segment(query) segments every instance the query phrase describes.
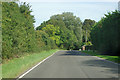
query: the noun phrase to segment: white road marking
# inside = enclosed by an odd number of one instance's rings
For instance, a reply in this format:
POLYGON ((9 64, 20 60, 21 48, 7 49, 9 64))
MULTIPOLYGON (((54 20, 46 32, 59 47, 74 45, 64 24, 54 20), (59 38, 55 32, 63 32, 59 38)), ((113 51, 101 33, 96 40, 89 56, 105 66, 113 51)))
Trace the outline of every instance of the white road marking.
POLYGON ((46 60, 52 56, 57 52, 59 51, 56 51, 56 52, 46 58, 40 62, 36 65, 34 66, 26 72, 17 78, 16 80, 18 80, 23 77, 35 68, 46 60))
MULTIPOLYGON (((56 51, 56 52, 46 58, 33 67, 23 74, 16 79, 17 80, 21 79, 23 77, 35 68, 46 60, 52 56, 57 52, 59 51, 56 51)), ((120 65, 120 64, 110 61, 107 60, 96 56, 91 56, 96 58, 99 59, 104 60, 108 62, 113 63, 119 65, 120 65)), ((69 50, 65 50, 63 51, 67 51, 69 50)))

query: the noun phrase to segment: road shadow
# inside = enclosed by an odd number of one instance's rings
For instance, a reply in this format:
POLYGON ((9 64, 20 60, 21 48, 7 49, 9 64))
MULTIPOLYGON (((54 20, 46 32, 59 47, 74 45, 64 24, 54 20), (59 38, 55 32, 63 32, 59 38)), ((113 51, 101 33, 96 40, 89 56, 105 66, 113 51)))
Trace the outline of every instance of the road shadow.
MULTIPOLYGON (((100 67, 104 69, 99 72, 102 72, 108 74, 108 73, 115 74, 120 74, 120 65, 109 62, 103 59, 99 59, 95 57, 90 58, 91 57, 87 57, 89 58, 91 59, 86 59, 83 61, 82 59, 82 66, 89 66, 99 68, 100 67)), ((58 54, 61 56, 92 56, 85 53, 80 52, 80 51, 73 50, 71 51, 66 51, 62 54, 58 54)), ((81 62, 80 61, 80 63, 81 63, 81 62)))
POLYGON ((116 74, 120 74, 120 65, 108 62, 104 60, 96 59, 91 59, 93 60, 88 60, 82 61, 82 64, 85 66, 98 67, 99 68, 100 67, 104 68, 104 71, 100 71, 105 73, 107 74, 108 73, 116 74))
POLYGON ((75 50, 71 50, 73 51, 65 51, 65 53, 64 54, 60 54, 60 56, 91 56, 85 53, 80 53, 82 52, 75 50))

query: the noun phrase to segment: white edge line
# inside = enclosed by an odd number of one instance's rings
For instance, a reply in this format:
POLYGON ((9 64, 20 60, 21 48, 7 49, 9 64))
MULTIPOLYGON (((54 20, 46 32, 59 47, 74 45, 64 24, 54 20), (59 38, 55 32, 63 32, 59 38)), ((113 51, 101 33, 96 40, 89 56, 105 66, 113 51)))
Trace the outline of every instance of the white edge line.
POLYGON ((26 72, 24 73, 15 80, 18 80, 23 77, 35 68, 46 60, 52 56, 57 52, 60 50, 57 51, 51 55, 41 61, 30 69, 26 72))

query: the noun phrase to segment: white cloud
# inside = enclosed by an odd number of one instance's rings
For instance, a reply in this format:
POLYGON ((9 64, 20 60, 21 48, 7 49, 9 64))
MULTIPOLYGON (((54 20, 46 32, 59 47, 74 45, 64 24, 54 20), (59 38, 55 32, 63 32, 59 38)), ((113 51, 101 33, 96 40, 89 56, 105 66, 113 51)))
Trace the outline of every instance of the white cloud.
POLYGON ((21 0, 19 1, 26 2, 116 2, 120 1, 120 0, 21 0))

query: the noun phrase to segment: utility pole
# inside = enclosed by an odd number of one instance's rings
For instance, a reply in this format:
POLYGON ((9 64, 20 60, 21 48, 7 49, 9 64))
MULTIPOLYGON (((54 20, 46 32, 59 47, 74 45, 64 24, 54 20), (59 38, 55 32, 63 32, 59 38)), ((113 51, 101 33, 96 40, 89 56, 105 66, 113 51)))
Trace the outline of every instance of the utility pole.
POLYGON ((85 42, 87 42, 87 29, 86 32, 86 37, 85 42))

